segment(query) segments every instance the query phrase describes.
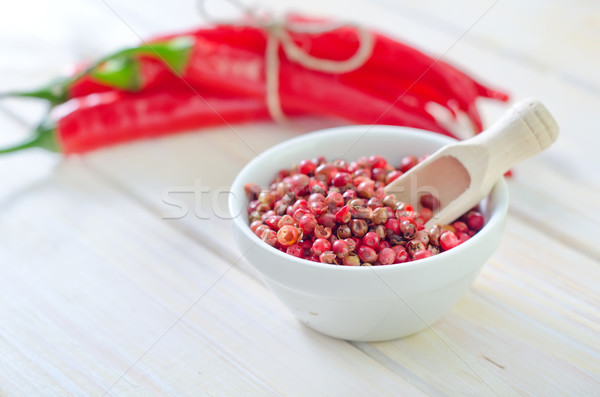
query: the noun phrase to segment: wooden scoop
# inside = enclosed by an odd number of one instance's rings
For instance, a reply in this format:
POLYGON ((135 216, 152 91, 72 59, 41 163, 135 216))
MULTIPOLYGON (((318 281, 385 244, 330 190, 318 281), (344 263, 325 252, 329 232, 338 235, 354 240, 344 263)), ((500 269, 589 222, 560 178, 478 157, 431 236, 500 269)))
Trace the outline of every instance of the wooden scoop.
POLYGON ((395 194, 398 200, 412 204, 416 209, 422 195, 430 194, 439 199, 439 209, 432 219, 426 223, 427 228, 437 224, 448 224, 479 203, 490 191, 499 178, 515 164, 548 148, 558 138, 558 126, 549 112, 539 101, 528 99, 515 104, 505 115, 489 128, 480 134, 466 140, 443 147, 403 175, 386 186, 386 194, 395 194))

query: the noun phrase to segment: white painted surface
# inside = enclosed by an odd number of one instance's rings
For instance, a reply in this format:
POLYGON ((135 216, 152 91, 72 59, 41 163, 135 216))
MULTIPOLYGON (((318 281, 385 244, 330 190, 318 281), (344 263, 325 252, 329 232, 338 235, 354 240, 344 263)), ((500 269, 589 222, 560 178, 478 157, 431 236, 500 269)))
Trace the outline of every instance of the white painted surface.
MULTIPOLYGON (((264 123, 216 129, 129 144, 67 159, 37 150, 0 158, 0 354, 0 396, 37 395, 485 395, 596 395, 600 387, 600 250, 595 242, 600 234, 599 134, 600 11, 596 1, 455 1, 271 1, 262 2, 266 8, 297 10, 355 20, 389 33, 459 65, 482 80, 508 89, 514 98, 537 97, 546 104, 561 126, 561 138, 546 152, 517 166, 509 185, 512 197, 506 234, 501 245, 466 295, 440 323, 411 337, 384 343, 349 343, 325 337, 302 326, 259 280, 256 274, 235 249, 229 221, 212 216, 202 220, 191 212, 177 220, 163 217, 174 208, 161 201, 164 190, 194 185, 197 179, 214 189, 229 185, 241 167, 259 151, 311 128, 310 123, 285 128, 264 123), (251 150, 236 134, 252 144, 251 150)), ((200 22, 193 2, 25 0, 3 5, 0 20, 0 90, 35 86, 60 72, 70 62, 99 55, 157 32, 192 26, 200 22)), ((7 142, 24 133, 23 125, 1 112, 0 141, 7 142)), ((24 103, 4 103, 29 124, 35 121, 37 111, 24 103)), ((488 126, 506 107, 481 101, 485 121, 488 126)), ((224 199, 209 195, 197 205, 208 215, 213 207, 225 208, 224 199)), ((216 13, 229 13, 220 2, 210 5, 216 13)), ((193 195, 182 194, 182 200, 193 205, 193 195)))

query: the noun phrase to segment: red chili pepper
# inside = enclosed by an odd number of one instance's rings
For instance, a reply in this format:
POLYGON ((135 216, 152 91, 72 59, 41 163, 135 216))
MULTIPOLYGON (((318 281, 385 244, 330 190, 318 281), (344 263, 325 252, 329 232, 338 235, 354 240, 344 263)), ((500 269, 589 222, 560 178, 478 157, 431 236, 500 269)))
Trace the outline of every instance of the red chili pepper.
MULTIPOLYGON (((383 99, 394 100, 407 90, 423 102, 432 100, 454 111, 450 104, 455 104, 469 115, 477 129, 481 129, 481 122, 474 104, 475 99, 479 96, 486 96, 506 101, 507 96, 484 86, 444 62, 436 60, 411 47, 382 35, 375 34, 375 46, 372 56, 361 68, 346 74, 350 81, 366 80, 364 85, 353 83, 356 87, 368 92, 374 84, 362 75, 367 70, 371 76, 388 77, 392 85, 398 87, 396 92, 389 91, 383 99), (437 99, 427 97, 433 92, 437 94, 437 99)), ((197 41, 194 47, 205 47, 211 43, 249 50, 263 55, 266 43, 266 31, 258 27, 230 25, 221 25, 211 28, 203 28, 183 34, 195 37, 197 41)), ((355 52, 359 44, 355 29, 351 27, 343 27, 332 31, 318 34, 290 33, 296 42, 307 49, 308 53, 317 57, 338 60, 347 59, 355 52)), ((171 71, 161 65, 161 61, 147 55, 140 58, 140 89, 167 84, 173 77, 171 71)), ((84 79, 72 86, 71 95, 84 95, 97 90, 107 90, 100 84, 97 88, 84 79)), ((178 39, 179 35, 170 35, 157 38, 153 42, 162 43, 178 39)), ((322 22, 296 16, 289 19, 292 21, 322 22)), ((183 72, 184 77, 193 83, 194 77, 183 72)), ((226 67, 225 63, 214 60, 215 64, 226 67)), ((282 53, 282 62, 287 61, 282 53)))
POLYGON ((412 108, 415 113, 428 117, 432 116, 425 110, 428 102, 433 102, 445 107, 455 118, 456 114, 450 98, 450 100, 433 87, 423 84, 397 78, 393 81, 386 76, 368 71, 358 73, 347 73, 339 76, 339 80, 351 86, 358 87, 362 90, 378 97, 386 100, 390 103, 397 101, 407 106, 412 108))
POLYGON ((361 124, 383 124, 407 126, 437 132, 454 138, 454 135, 438 124, 433 117, 418 107, 408 106, 401 102, 393 104, 389 101, 340 82, 332 84, 330 78, 318 72, 308 71, 298 66, 289 65, 289 70, 282 65, 282 72, 280 80, 280 93, 281 103, 284 111, 301 109, 309 113, 340 117, 361 124))
MULTIPOLYGON (((465 112, 471 119, 478 131, 482 129, 481 120, 475 106, 475 99, 479 96, 483 96, 504 101, 508 99, 507 95, 486 87, 444 62, 433 58, 412 47, 375 32, 375 43, 372 55, 360 69, 364 69, 387 76, 400 76, 404 79, 416 83, 410 89, 415 91, 415 95, 420 96, 420 84, 434 87, 442 95, 450 100, 454 100, 461 110, 465 112)), ((356 52, 359 43, 355 28, 349 27, 343 27, 332 31, 322 33, 318 35, 310 34, 291 34, 297 43, 311 43, 305 46, 308 53, 319 58, 325 57, 329 59, 341 60, 346 59, 356 52)), ((310 19, 295 16, 292 20, 310 21, 310 19)))
MULTIPOLYGON (((328 74, 309 70, 288 61, 282 57, 279 77, 280 81, 279 94, 283 110, 293 112, 299 110, 309 113, 340 117, 353 122, 367 124, 383 124, 404 125, 433 131, 452 136, 450 132, 436 123, 435 119, 421 108, 400 102, 392 106, 391 101, 382 99, 333 78, 328 74)), ((192 86, 237 95, 264 98, 266 94, 265 67, 264 51, 249 51, 197 36, 185 70, 182 74, 184 81, 192 86)), ((153 72, 146 72, 144 76, 150 75, 163 80, 162 85, 177 83, 179 79, 171 73, 165 65, 155 59, 143 58, 142 65, 153 72)), ((245 29, 253 34, 255 47, 257 42, 259 30, 245 29)), ((147 84, 160 85, 155 79, 147 84)), ((263 40, 266 47, 266 35, 263 40)), ((233 32, 229 37, 234 37, 233 32)))
POLYGON ((142 138, 155 137, 174 132, 227 123, 237 123, 268 118, 269 114, 263 101, 253 98, 226 98, 211 96, 202 97, 188 88, 139 94, 132 94, 114 91, 96 94, 74 99, 56 108, 53 113, 57 120, 54 125, 40 127, 31 141, 11 148, 0 150, 0 154, 32 147, 41 147, 55 151, 59 150, 66 154, 81 153, 98 148, 142 138))
MULTIPOLYGON (((484 86, 462 72, 442 61, 436 60, 413 48, 383 35, 375 33, 375 45, 372 55, 363 66, 354 71, 333 77, 348 82, 361 90, 374 93, 373 85, 381 84, 374 80, 385 80, 389 82, 384 99, 394 101, 406 92, 420 98, 422 103, 431 100, 447 108, 450 112, 454 112, 453 105, 457 105, 471 118, 477 130, 482 130, 481 121, 474 102, 478 95, 506 101, 507 95, 484 86)), ((356 29, 351 27, 343 27, 332 31, 316 34, 290 32, 291 37, 309 54, 323 59, 342 60, 347 59, 355 53, 359 45, 356 29)), ((265 49, 267 34, 263 29, 257 27, 222 25, 219 28, 220 35, 207 35, 207 31, 203 29, 185 33, 196 37, 199 46, 208 45, 204 40, 220 45, 224 44, 238 48, 254 51, 262 55, 265 49)), ((315 20, 299 17, 291 17, 292 21, 304 21, 315 22, 315 20)), ((289 62, 281 50, 280 55, 282 63, 289 62)), ((375 93, 382 93, 379 89, 375 93)))
POLYGON ((186 67, 194 42, 194 38, 190 36, 178 36, 169 40, 155 41, 150 44, 144 44, 136 47, 124 49, 104 57, 95 63, 87 67, 81 66, 79 71, 73 76, 56 80, 49 85, 33 91, 19 92, 11 92, 0 94, 0 98, 11 96, 34 97, 48 100, 53 106, 77 97, 116 89, 133 93, 153 86, 163 81, 164 74, 182 73, 186 67))
POLYGON ((129 68, 137 68, 137 76, 131 76, 129 91, 144 91, 170 84, 173 80, 174 74, 184 75, 184 71, 187 64, 192 42, 188 42, 188 45, 172 45, 167 55, 177 58, 182 66, 177 70, 173 70, 171 65, 165 65, 163 52, 153 53, 152 49, 156 49, 156 45, 169 47, 169 43, 177 43, 181 38, 194 39, 193 45, 202 45, 207 41, 258 51, 264 50, 266 40, 264 31, 256 27, 240 25, 218 25, 173 34, 157 36, 146 41, 142 51, 138 52, 133 49, 131 64, 124 63, 122 69, 111 70, 107 71, 102 69, 94 76, 86 75, 71 82, 68 87, 68 97, 71 98, 88 95, 92 93, 109 91, 117 88, 114 83, 115 75, 128 74, 129 70, 123 70, 129 68), (195 44, 196 38, 202 42, 195 44))
MULTIPOLYGON (((265 65, 266 31, 260 27, 222 25, 198 30, 181 35, 163 36, 136 48, 126 49, 101 60, 83 74, 38 91, 20 95, 46 98, 55 104, 74 96, 77 109, 59 120, 56 129, 60 143, 66 153, 86 151, 99 146, 178 129, 196 127, 222 122, 218 117, 193 101, 198 99, 189 88, 247 97, 247 99, 215 98, 218 113, 235 121, 267 117, 263 102, 266 95, 265 65), (115 90, 142 91, 140 95, 127 95, 115 90), (246 116, 229 113, 247 111, 246 116), (89 135, 82 134, 84 130, 92 131, 89 135), (104 92, 99 96, 90 94, 104 92)), ((452 135, 427 112, 425 104, 435 102, 454 112, 455 107, 465 112, 479 131, 482 127, 474 100, 480 96, 503 100, 508 98, 505 94, 488 88, 446 63, 434 59, 411 47, 380 34, 375 34, 375 45, 371 57, 355 71, 342 74, 332 74, 309 70, 288 60, 282 48, 279 52, 279 97, 285 113, 303 112, 340 117, 354 122, 366 124, 378 123, 410 126, 452 135)), ((290 33, 295 42, 305 48, 308 54, 324 59, 343 60, 353 56, 359 45, 355 28, 345 27, 321 34, 290 33)), ((51 144, 53 135, 43 128, 33 141, 4 151, 51 144)))

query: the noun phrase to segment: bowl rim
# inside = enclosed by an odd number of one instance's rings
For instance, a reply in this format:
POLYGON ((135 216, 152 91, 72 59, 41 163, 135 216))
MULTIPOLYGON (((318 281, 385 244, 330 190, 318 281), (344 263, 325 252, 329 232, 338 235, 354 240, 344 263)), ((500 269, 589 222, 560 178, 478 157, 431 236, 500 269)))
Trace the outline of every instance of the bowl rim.
MULTIPOLYGON (((502 176, 494 185, 489 194, 493 201, 493 209, 484 227, 468 240, 451 250, 430 257, 408 262, 379 266, 349 266, 326 264, 292 256, 285 253, 265 243, 251 231, 248 224, 242 215, 232 217, 235 227, 258 246, 264 249, 268 249, 271 254, 298 265, 311 267, 317 270, 326 271, 347 272, 374 271, 381 273, 403 269, 407 270, 417 267, 425 267, 434 265, 438 262, 446 260, 449 255, 459 255, 465 250, 469 249, 487 234, 500 227, 507 214, 509 200, 508 187, 505 180, 502 176)), ((371 131, 380 132, 406 133, 447 144, 458 140, 441 134, 410 127, 383 125, 353 125, 321 129, 285 140, 268 148, 255 157, 244 166, 237 175, 231 186, 231 192, 244 192, 243 185, 252 181, 245 181, 245 175, 257 165, 283 148, 304 141, 327 135, 328 136, 362 132, 366 134, 371 131)), ((229 194, 228 209, 233 215, 236 204, 235 194, 229 194)))

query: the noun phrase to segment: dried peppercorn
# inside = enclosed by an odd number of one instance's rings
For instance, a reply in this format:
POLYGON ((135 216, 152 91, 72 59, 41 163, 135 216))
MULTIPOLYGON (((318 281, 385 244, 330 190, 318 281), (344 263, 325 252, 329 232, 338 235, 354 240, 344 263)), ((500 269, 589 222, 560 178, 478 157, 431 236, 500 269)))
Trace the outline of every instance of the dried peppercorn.
POLYGON ((277 191, 259 188, 254 184, 247 184, 245 190, 249 200, 248 208, 251 230, 267 243, 293 256, 332 265, 359 266, 373 266, 388 265, 427 258, 453 248, 471 238, 483 225, 483 217, 479 211, 472 210, 450 225, 436 225, 428 230, 423 226, 426 221, 423 212, 429 215, 432 200, 428 199, 417 209, 406 203, 398 201, 394 195, 385 196, 380 192, 375 193, 369 198, 360 198, 357 192, 363 184, 377 183, 370 177, 378 173, 373 170, 384 170, 388 175, 396 170, 381 156, 372 156, 349 163, 342 161, 328 162, 324 159, 304 160, 296 167, 278 172, 270 186, 277 191), (323 184, 323 192, 312 192, 306 188, 316 181, 323 184), (276 215, 275 207, 284 206, 285 216, 276 215), (318 204, 318 214, 314 214, 314 207, 318 204), (350 170, 355 177, 348 180, 350 170))

